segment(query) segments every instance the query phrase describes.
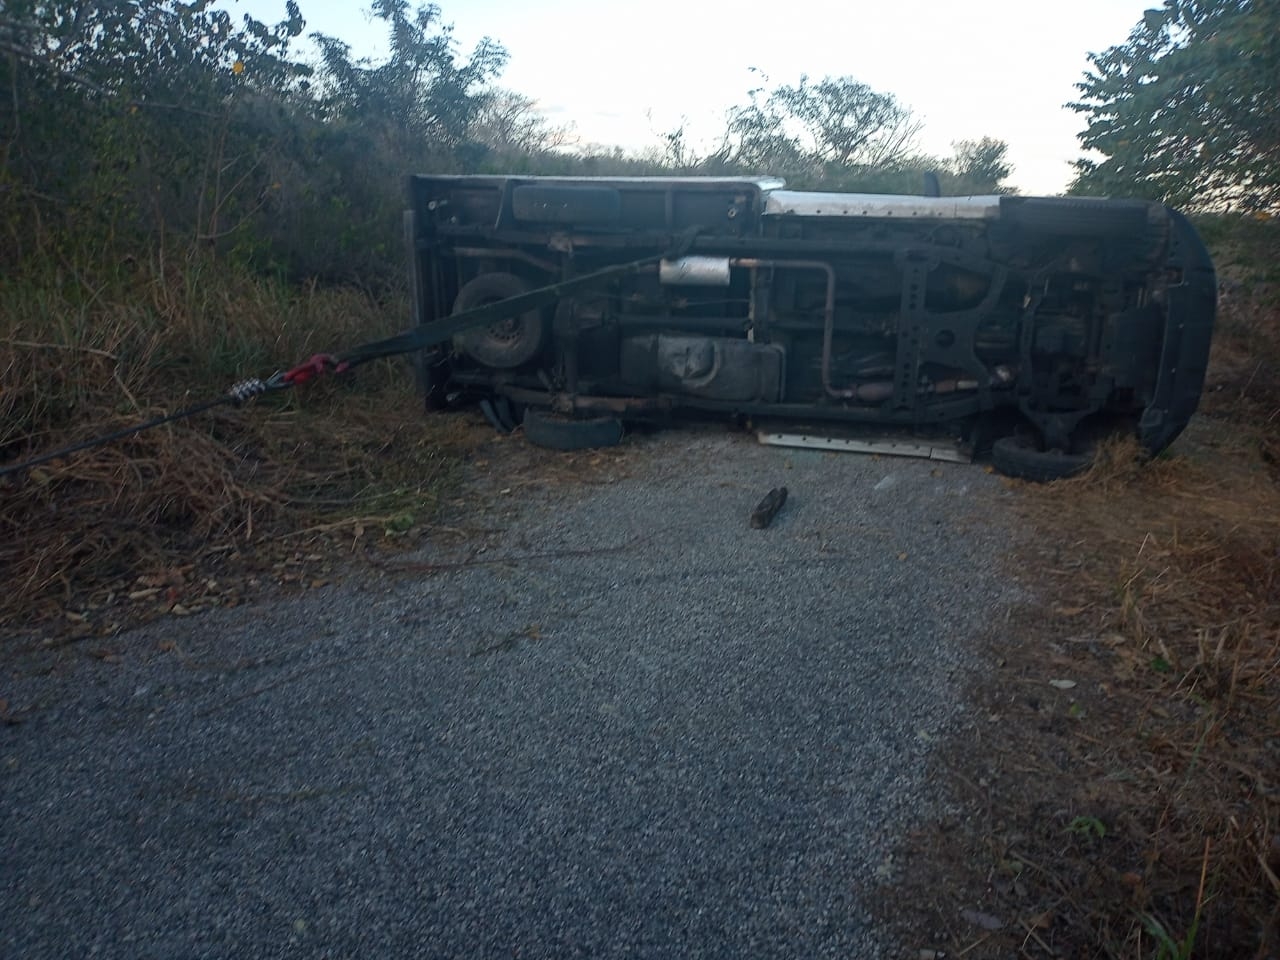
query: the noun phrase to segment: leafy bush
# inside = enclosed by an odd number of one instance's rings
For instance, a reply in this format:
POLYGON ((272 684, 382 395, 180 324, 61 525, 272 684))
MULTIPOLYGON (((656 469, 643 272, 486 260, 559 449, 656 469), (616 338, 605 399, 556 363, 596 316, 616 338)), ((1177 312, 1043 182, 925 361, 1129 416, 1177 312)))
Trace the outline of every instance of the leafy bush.
POLYGON ((1135 194, 1200 209, 1271 209, 1280 204, 1280 167, 1274 162, 1280 147, 1280 130, 1275 123, 1274 91, 1280 87, 1280 5, 1259 0, 1166 0, 1160 8, 1148 10, 1125 42, 1090 56, 1093 68, 1078 85, 1081 100, 1071 105, 1086 116, 1089 124, 1080 137, 1083 148, 1102 154, 1100 159, 1078 160, 1075 192, 1098 194, 1135 194))

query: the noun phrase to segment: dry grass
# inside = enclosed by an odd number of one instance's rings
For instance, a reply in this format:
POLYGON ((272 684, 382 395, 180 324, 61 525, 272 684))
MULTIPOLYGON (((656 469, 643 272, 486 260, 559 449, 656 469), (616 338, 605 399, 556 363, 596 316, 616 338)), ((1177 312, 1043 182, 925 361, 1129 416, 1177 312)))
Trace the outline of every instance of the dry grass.
MULTIPOLYGON (((0 564, 8 588, 0 598, 0 630, 38 627, 42 635, 108 633, 162 612, 187 613, 215 603, 233 603, 264 578, 306 584, 322 579, 338 544, 406 536, 422 528, 450 488, 456 455, 467 443, 454 422, 423 422, 405 367, 388 363, 362 368, 357 379, 313 385, 239 409, 223 407, 0 480, 0 564)), ((98 272, 40 267, 14 279, 0 295, 0 455, 10 463, 218 396, 244 375, 265 375, 319 350, 334 349, 384 335, 400 325, 401 308, 350 290, 289 290, 273 282, 209 264, 184 263, 181 270, 159 261, 98 272)))
MULTIPOLYGON (((991 633, 990 666, 975 683, 976 721, 939 761, 938 775, 948 783, 959 814, 915 835, 895 897, 915 901, 896 921, 921 946, 968 957, 1269 958, 1280 956, 1280 489, 1275 456, 1280 446, 1280 317, 1273 284, 1249 273, 1228 253, 1218 252, 1218 263, 1252 278, 1225 297, 1206 395, 1194 424, 1167 455, 1145 465, 1124 444, 1110 447, 1087 476, 1042 487, 1015 484, 1029 531, 1016 568, 1040 599, 991 633)), ((1272 230, 1267 240, 1265 264, 1276 247, 1272 230)))
POLYGON ((263 579, 306 584, 323 578, 354 544, 406 540, 426 529, 443 499, 452 492, 457 459, 471 441, 455 419, 426 421, 416 415, 415 398, 406 390, 384 389, 378 392, 313 397, 307 405, 224 410, 187 424, 164 427, 31 471, 24 481, 5 488, 0 525, 0 565, 7 571, 9 588, 0 598, 0 627, 40 626, 47 636, 59 623, 74 636, 114 631, 165 612, 189 613, 214 604, 236 602, 263 579))
POLYGON ((1275 753, 1280 726, 1280 492, 1265 474, 1192 451, 1130 474, 1123 463, 1109 465, 1094 476, 1033 493, 1024 501, 1027 515, 1055 546, 1037 566, 1049 569, 1059 601, 1039 648, 1016 652, 1009 658, 1020 680, 1045 690, 1037 711, 1050 725, 1048 756, 1028 757, 1028 767, 1070 817, 1038 822, 1040 844, 1029 841, 1034 857, 1048 867, 1069 897, 1074 937, 1105 955, 1145 956, 1156 923, 1177 941, 1196 928, 1197 956, 1265 956, 1280 947, 1272 938, 1280 892, 1275 876, 1280 830, 1280 772, 1275 753), (1107 836, 1066 844, 1060 832, 1081 816, 1106 824, 1107 836), (1062 674, 1077 685, 1065 692, 1049 685, 1062 674), (1070 758, 1065 767, 1049 761, 1058 752, 1070 758))
POLYGON ((1222 447, 1251 448, 1220 421, 1210 429, 1216 448, 1190 437, 1180 454, 1139 468, 1119 449, 1089 476, 1040 488, 1026 488, 1020 505, 1036 536, 1023 547, 1019 567, 1048 604, 1029 607, 991 638, 991 670, 973 691, 979 720, 939 763, 968 819, 931 825, 919 835, 909 870, 927 870, 932 905, 911 918, 937 942, 973 957, 1274 957, 1280 950, 1280 601, 1280 491, 1259 461, 1224 459, 1222 447), (965 908, 1000 919, 1001 930, 984 932, 964 920, 965 908))

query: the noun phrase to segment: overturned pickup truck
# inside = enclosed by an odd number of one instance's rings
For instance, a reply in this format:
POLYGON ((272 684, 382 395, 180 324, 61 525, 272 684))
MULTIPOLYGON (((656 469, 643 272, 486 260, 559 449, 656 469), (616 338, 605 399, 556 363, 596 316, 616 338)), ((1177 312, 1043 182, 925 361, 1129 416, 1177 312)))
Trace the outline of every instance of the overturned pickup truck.
POLYGON ((416 357, 419 379, 429 407, 477 399, 494 425, 512 429, 521 421, 533 442, 569 449, 618 442, 624 421, 654 421, 688 413, 804 423, 806 433, 860 429, 874 436, 951 437, 965 452, 988 453, 1002 473, 1042 480, 1069 475, 1086 466, 1097 440, 1116 433, 1132 434, 1150 454, 1165 448, 1187 424, 1201 393, 1215 311, 1216 282, 1210 257, 1186 217, 1156 202, 1073 198, 892 196, 789 191, 780 180, 737 178, 550 178, 505 176, 412 176, 406 222, 419 342, 434 344, 416 357))

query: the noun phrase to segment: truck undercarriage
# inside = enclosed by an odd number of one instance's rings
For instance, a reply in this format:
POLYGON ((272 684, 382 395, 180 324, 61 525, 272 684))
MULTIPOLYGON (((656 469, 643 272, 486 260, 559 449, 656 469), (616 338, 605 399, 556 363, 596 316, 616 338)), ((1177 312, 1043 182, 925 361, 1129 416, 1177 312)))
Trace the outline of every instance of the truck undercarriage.
POLYGON ((1097 439, 1118 432, 1133 434, 1150 454, 1163 449, 1182 430, 1199 401, 1214 316, 1216 287, 1212 263, 1185 217, 1159 203, 1069 198, 884 196, 787 191, 778 179, 411 177, 406 229, 411 252, 415 323, 444 330, 449 317, 478 311, 483 317, 418 356, 420 382, 431 405, 474 397, 496 423, 512 425, 528 409, 538 423, 529 436, 588 445, 622 434, 612 423, 693 413, 853 424, 911 434, 947 432, 974 448, 997 443, 997 467, 1043 480, 1070 472, 1097 439))

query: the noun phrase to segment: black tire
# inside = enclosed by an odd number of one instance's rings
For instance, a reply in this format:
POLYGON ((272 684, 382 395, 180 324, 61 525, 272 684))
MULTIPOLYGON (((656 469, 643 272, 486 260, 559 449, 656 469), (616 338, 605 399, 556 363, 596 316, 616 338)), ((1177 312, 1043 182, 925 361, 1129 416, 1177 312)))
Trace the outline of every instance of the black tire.
MULTIPOLYGON (((486 366, 504 369, 519 367, 534 359, 542 350, 547 336, 547 324, 540 310, 534 308, 518 316, 496 321, 486 327, 461 333, 455 339, 455 346, 486 366)), ((454 302, 453 313, 458 313, 527 293, 530 288, 522 279, 510 273, 494 272, 477 276, 463 286, 454 302)))
POLYGON ((1148 223, 1148 204, 1140 201, 1107 200, 1099 198, 1029 198, 1025 199, 1010 199, 1010 220, 1025 229, 1061 236, 1086 236, 1104 239, 1139 236, 1146 232, 1148 223))
POLYGON ((1006 476, 1036 482, 1048 482, 1080 475, 1092 465, 1092 456, 1085 454, 1069 454, 1058 451, 1042 451, 1036 448, 1029 439, 1019 435, 998 438, 992 446, 991 456, 993 465, 998 472, 1006 476))
POLYGON ((523 421, 525 436, 534 445, 556 450, 571 451, 613 446, 620 444, 623 434, 623 424, 618 418, 602 417, 578 420, 566 418, 546 411, 530 409, 525 412, 523 421))

